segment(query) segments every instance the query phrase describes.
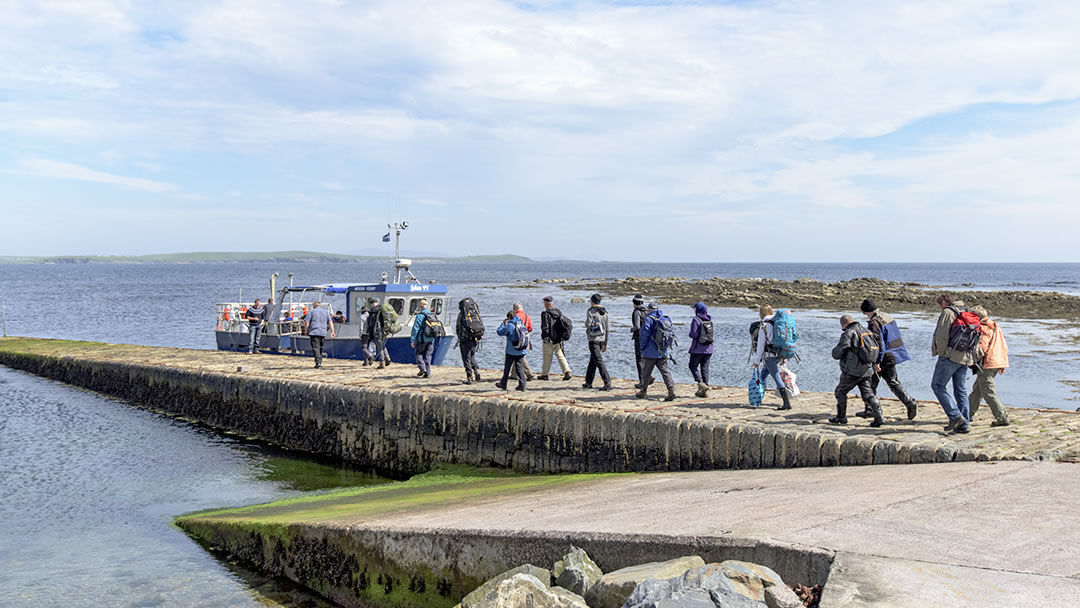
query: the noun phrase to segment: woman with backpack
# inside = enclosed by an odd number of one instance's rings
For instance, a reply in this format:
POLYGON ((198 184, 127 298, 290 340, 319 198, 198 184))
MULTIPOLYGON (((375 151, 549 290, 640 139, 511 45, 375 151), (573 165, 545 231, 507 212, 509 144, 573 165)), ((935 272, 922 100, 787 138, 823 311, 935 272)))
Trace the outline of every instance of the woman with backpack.
POLYGON ((689 368, 698 388, 695 397, 706 398, 709 387, 709 364, 713 351, 713 324, 706 305, 702 302, 698 302, 694 306, 695 315, 690 324, 689 336, 691 340, 689 351, 689 368))
POLYGON ((993 413, 995 420, 991 423, 992 427, 1008 426, 1010 424, 1005 406, 998 398, 994 378, 1008 369, 1008 349, 1000 326, 988 316, 986 309, 980 305, 970 309, 981 318, 979 348, 983 355, 981 366, 973 366, 976 376, 969 398, 970 415, 973 420, 980 406, 980 401, 985 400, 993 413))
POLYGON ((759 372, 764 371, 760 379, 763 388, 768 377, 772 377, 784 403, 776 409, 781 410, 791 410, 790 396, 780 376, 779 369, 781 361, 772 346, 774 335, 774 312, 771 306, 763 303, 759 308, 760 321, 751 328, 751 334, 754 338, 754 350, 751 357, 751 363, 759 372))
POLYGON ((507 313, 505 321, 497 328, 497 334, 506 338, 503 378, 494 384, 499 388, 505 390, 512 366, 518 379, 517 391, 526 391, 526 377, 524 367, 522 363, 529 346, 529 334, 520 318, 513 309, 507 313))
POLYGON ((437 319, 432 314, 428 307, 427 299, 420 299, 418 305, 420 311, 416 314, 411 333, 410 341, 415 351, 416 361, 419 370, 417 376, 423 378, 430 378, 431 367, 437 335, 432 335, 436 332, 429 327, 433 322, 438 323, 437 319))

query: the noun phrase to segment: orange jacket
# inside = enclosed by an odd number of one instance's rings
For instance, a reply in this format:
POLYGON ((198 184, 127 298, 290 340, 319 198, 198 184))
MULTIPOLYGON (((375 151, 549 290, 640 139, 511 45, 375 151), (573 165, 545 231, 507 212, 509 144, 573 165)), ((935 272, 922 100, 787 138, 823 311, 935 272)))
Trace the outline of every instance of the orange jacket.
POLYGON ((1001 329, 995 321, 988 319, 983 319, 981 323, 981 334, 979 346, 984 356, 982 365, 984 369, 1008 369, 1008 348, 1001 329))
POLYGON ((533 329, 531 319, 528 314, 523 311, 525 310, 519 310, 516 314, 521 320, 525 326, 528 332, 532 333, 533 329))

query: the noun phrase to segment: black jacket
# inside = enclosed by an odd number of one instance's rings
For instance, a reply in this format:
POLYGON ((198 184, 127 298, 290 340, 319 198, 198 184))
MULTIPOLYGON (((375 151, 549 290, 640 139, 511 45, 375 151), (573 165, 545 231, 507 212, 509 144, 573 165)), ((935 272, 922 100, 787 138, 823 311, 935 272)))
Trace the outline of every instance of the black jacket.
POLYGON ((554 342, 552 339, 552 329, 554 325, 562 315, 561 311, 557 308, 553 307, 550 310, 546 309, 541 313, 541 337, 543 341, 554 342))
POLYGON ((867 331, 858 322, 852 322, 843 331, 837 344, 832 351, 832 357, 840 362, 841 371, 846 374, 857 377, 864 377, 873 375, 873 365, 861 362, 856 349, 859 343, 859 334, 867 331))
POLYGON ((384 331, 381 312, 382 310, 381 305, 377 305, 370 309, 367 319, 367 324, 365 328, 365 334, 371 339, 377 339, 383 337, 384 331))
POLYGON ((634 339, 638 338, 640 333, 641 327, 644 317, 648 314, 648 310, 645 305, 635 306, 632 315, 632 323, 631 332, 634 339))

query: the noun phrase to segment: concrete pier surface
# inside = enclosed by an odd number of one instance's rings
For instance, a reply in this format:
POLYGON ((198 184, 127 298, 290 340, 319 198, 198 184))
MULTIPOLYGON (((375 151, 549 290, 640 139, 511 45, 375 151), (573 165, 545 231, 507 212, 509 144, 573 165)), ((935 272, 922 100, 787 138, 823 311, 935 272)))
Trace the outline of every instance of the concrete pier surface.
MULTIPOLYGON (((693 385, 679 385, 675 402, 635 399, 631 380, 616 380, 610 393, 581 388, 581 379, 531 382, 527 392, 503 391, 493 385, 497 371, 485 370, 483 383, 464 385, 462 369, 437 367, 430 379, 417 378, 415 366, 395 364, 382 371, 352 361, 328 360, 317 370, 308 358, 21 338, 0 339, 0 363, 91 389, 228 430, 408 476, 442 462, 501 467, 530 472, 612 472, 772 468, 1025 459, 1074 461, 1080 459, 1080 413, 1061 410, 1010 409, 1011 426, 994 428, 984 405, 967 435, 948 435, 942 430, 947 421, 938 403, 921 401, 917 418, 909 422, 899 401, 883 399, 887 425, 877 429, 868 426, 869 421, 851 416, 848 426, 828 425, 835 403, 831 393, 804 393, 794 400, 794 410, 776 411, 777 398, 770 392, 763 407, 749 407, 746 387, 712 389, 708 398, 695 398, 693 385)), ((859 399, 851 399, 852 409, 862 407, 859 399)))

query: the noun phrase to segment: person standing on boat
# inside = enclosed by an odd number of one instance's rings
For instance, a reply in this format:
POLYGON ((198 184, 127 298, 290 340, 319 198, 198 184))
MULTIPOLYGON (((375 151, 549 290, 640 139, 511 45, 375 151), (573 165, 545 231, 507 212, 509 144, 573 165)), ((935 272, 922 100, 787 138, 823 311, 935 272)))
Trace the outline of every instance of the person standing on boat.
POLYGON ((382 369, 390 364, 390 360, 385 348, 386 335, 382 312, 382 307, 377 299, 371 297, 368 302, 368 313, 367 324, 365 328, 365 334, 368 338, 369 343, 369 347, 373 346, 375 352, 374 358, 379 360, 378 369, 382 369))
POLYGON ((248 352, 253 353, 257 352, 259 348, 259 339, 266 314, 266 310, 261 304, 260 300, 256 299, 252 307, 248 307, 245 313, 245 318, 249 325, 249 347, 248 352))
POLYGON ((317 301, 312 304, 312 308, 304 318, 307 331, 315 361, 315 368, 322 368, 324 342, 328 333, 332 339, 335 335, 333 322, 326 309, 321 306, 321 302, 317 301))
POLYGON ((418 306, 421 310, 416 314, 411 333, 410 341, 415 351, 416 362, 419 369, 417 377, 430 378, 430 370, 434 352, 436 338, 424 330, 429 316, 433 316, 428 307, 427 299, 420 299, 418 306))

